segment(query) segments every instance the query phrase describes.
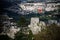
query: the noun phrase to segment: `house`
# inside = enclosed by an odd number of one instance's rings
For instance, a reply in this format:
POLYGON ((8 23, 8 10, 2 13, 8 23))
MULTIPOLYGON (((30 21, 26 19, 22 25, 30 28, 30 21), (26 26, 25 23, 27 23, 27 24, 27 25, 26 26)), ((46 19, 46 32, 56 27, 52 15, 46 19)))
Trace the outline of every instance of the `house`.
POLYGON ((57 3, 47 3, 46 6, 48 6, 44 9, 47 11, 53 11, 57 9, 56 4, 57 3))
POLYGON ((39 18, 35 17, 32 17, 31 20, 30 26, 29 24, 28 26, 32 32, 33 34, 37 34, 37 33, 41 32, 42 28, 43 30, 46 25, 45 22, 41 21, 39 23, 39 18))
POLYGON ((57 12, 58 7, 60 4, 60 3, 56 2, 47 2, 46 5, 45 11, 52 11, 56 10, 57 12))
POLYGON ((57 24, 57 20, 48 20, 48 24, 53 24, 53 23, 57 24))
POLYGON ((45 3, 43 2, 39 2, 41 3, 24 3, 18 4, 23 10, 29 12, 27 11, 32 12, 38 13, 41 12, 41 13, 44 12, 45 7, 45 3))

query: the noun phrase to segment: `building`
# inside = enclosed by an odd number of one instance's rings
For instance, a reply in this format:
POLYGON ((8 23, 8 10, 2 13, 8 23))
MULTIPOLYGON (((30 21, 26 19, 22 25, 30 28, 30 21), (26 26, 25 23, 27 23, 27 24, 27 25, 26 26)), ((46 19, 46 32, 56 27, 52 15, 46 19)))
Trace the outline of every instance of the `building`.
POLYGON ((42 28, 44 29, 45 25, 46 27, 45 22, 41 21, 39 23, 39 18, 35 17, 36 18, 31 18, 31 22, 29 26, 28 24, 28 26, 32 32, 33 34, 37 34, 37 33, 41 32, 42 28))
POLYGON ((52 11, 56 10, 56 13, 60 4, 59 2, 48 2, 47 1, 45 10, 48 11, 52 11))
POLYGON ((46 0, 46 2, 57 2, 59 0, 46 0))
POLYGON ((57 8, 56 3, 47 3, 45 10, 48 11, 52 11, 57 10, 57 8))
POLYGON ((32 32, 34 34, 38 33, 39 29, 39 28, 37 24, 39 23, 39 18, 31 18, 31 22, 29 26, 28 24, 28 26, 32 32))
POLYGON ((48 24, 53 24, 53 23, 57 24, 57 20, 48 20, 48 24))
POLYGON ((39 2, 41 3, 24 3, 18 4, 23 10, 29 12, 27 11, 32 12, 38 13, 41 12, 41 13, 44 12, 45 7, 45 3, 43 2, 39 2))

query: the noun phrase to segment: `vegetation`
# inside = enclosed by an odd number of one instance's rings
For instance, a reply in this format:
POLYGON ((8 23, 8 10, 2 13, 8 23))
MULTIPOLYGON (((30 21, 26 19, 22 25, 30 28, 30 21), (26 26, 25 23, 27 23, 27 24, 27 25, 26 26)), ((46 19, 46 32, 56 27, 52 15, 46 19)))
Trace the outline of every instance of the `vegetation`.
POLYGON ((34 36, 35 40, 60 40, 60 27, 55 24, 52 24, 52 25, 45 27, 47 28, 43 30, 34 36))
POLYGON ((12 39, 6 35, 0 35, 0 40, 14 40, 12 39))
POLYGON ((33 35, 31 30, 29 30, 28 40, 33 40, 33 35))
POLYGON ((43 16, 40 16, 40 19, 49 20, 53 18, 47 15, 43 16))
POLYGON ((27 35, 25 35, 21 32, 18 32, 15 37, 15 40, 25 40, 25 38, 23 38, 27 35))
POLYGON ((60 40, 60 27, 55 24, 51 24, 51 25, 46 27, 46 29, 42 29, 41 32, 37 33, 39 34, 33 35, 31 31, 29 31, 29 35, 27 35, 21 32, 21 31, 16 34, 15 39, 16 40, 34 40, 32 39, 37 40, 60 40))
POLYGON ((25 34, 21 31, 20 31, 16 34, 15 39, 16 40, 32 40, 33 35, 31 31, 29 31, 29 34, 25 34))
POLYGON ((23 16, 21 16, 19 21, 17 22, 19 26, 20 25, 22 27, 26 26, 26 18, 23 16))

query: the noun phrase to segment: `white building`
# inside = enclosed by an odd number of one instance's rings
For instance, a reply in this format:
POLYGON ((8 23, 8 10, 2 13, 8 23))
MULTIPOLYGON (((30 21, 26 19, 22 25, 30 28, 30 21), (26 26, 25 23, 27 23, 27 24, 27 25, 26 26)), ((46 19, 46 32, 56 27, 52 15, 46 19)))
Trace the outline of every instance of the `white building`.
POLYGON ((31 22, 29 26, 28 24, 28 26, 32 32, 34 34, 38 33, 39 29, 42 29, 40 28, 39 28, 37 24, 39 23, 39 18, 31 18, 31 22))
POLYGON ((9 31, 7 33, 8 36, 13 39, 15 38, 15 35, 20 29, 17 25, 16 23, 12 22, 11 21, 9 31))
POLYGON ((11 26, 9 30, 9 32, 7 32, 7 34, 10 38, 14 39, 15 38, 15 34, 21 29, 16 26, 11 26))
POLYGON ((41 10, 41 12, 44 11, 45 5, 45 3, 22 3, 18 5, 24 10, 27 11, 38 12, 38 10, 41 10))
POLYGON ((47 3, 46 6, 45 11, 53 11, 58 9, 58 5, 60 5, 60 3, 56 3, 50 2, 52 3, 47 3))
POLYGON ((46 8, 44 9, 47 11, 53 11, 57 9, 56 4, 57 3, 48 3, 46 8))
POLYGON ((56 2, 58 0, 46 0, 46 2, 56 2))
POLYGON ((57 20, 48 20, 48 24, 53 24, 53 23, 57 24, 57 20))
POLYGON ((31 18, 31 22, 29 26, 28 24, 28 26, 32 32, 33 34, 37 34, 38 33, 42 31, 40 30, 44 27, 42 26, 45 26, 45 23, 41 21, 39 24, 39 18, 31 18))

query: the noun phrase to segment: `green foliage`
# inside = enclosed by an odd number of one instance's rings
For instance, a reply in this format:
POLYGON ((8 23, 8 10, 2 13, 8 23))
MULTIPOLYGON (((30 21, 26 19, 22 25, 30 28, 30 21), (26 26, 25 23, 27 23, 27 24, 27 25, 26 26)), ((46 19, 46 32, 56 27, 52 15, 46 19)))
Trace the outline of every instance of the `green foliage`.
POLYGON ((24 37, 27 36, 20 31, 16 34, 15 39, 16 40, 24 40, 26 39, 22 37, 24 37))
POLYGON ((29 34, 25 34, 21 31, 20 31, 16 34, 15 39, 16 40, 32 40, 33 35, 31 31, 29 31, 29 34))
POLYGON ((53 18, 47 15, 43 15, 45 16, 40 16, 40 19, 49 20, 53 18))
POLYGON ((26 26, 26 19, 22 16, 21 18, 20 16, 20 20, 16 23, 18 23, 18 25, 22 26, 26 26))
POLYGON ((17 35, 15 39, 16 40, 22 40, 22 38, 24 34, 21 33, 17 35))
POLYGON ((32 40, 33 36, 32 32, 33 31, 29 30, 28 40, 32 40))
POLYGON ((50 35, 50 36, 52 40, 56 40, 60 39, 59 36, 60 38, 60 30, 59 32, 60 28, 60 27, 55 24, 53 24, 48 27, 47 28, 47 34, 50 35))
POLYGON ((55 24, 51 24, 53 25, 47 26, 45 30, 43 30, 39 33, 34 36, 35 40, 60 40, 60 27, 55 24))

